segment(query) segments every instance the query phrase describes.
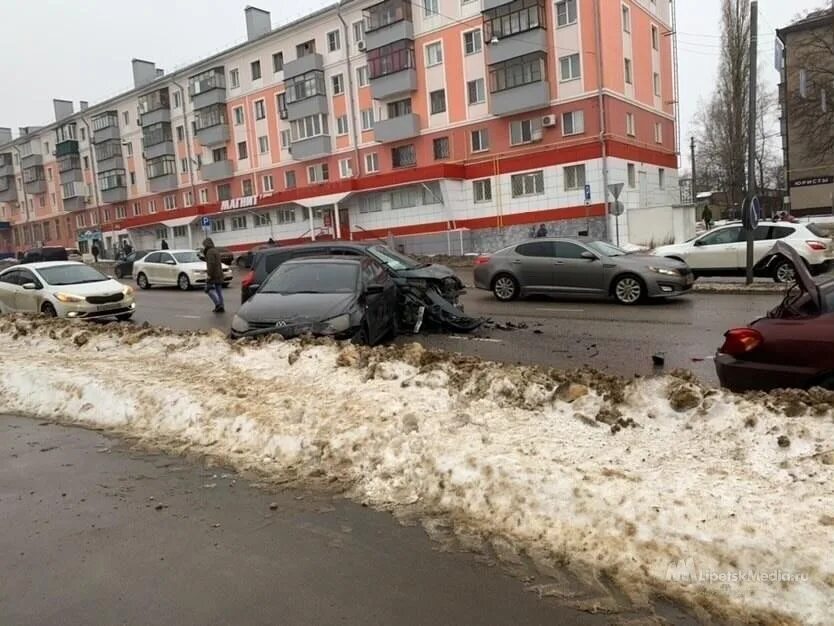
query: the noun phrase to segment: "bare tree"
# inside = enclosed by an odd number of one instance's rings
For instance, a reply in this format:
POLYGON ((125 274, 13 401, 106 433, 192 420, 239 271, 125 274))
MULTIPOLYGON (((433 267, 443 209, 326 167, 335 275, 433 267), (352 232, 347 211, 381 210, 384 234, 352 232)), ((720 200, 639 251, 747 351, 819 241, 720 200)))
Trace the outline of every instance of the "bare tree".
POLYGON ((779 176, 782 167, 782 157, 780 144, 779 119, 779 107, 775 92, 764 84, 759 84, 758 91, 756 131, 756 153, 755 157, 756 165, 757 185, 760 190, 779 188, 784 181, 779 176))

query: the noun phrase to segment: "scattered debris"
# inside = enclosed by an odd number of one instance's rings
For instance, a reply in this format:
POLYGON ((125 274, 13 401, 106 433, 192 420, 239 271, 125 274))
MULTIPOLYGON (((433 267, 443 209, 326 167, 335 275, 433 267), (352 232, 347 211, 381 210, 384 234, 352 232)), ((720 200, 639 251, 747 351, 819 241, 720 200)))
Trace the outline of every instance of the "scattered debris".
POLYGON ((154 507, 156 511, 160 511, 164 509, 168 508, 168 505, 162 504, 163 503, 159 503, 154 507))
POLYGON ((556 390, 554 396, 558 399, 568 403, 572 403, 581 397, 587 395, 589 390, 585 385, 569 382, 564 382, 556 390))
POLYGON ((663 367, 665 364, 665 358, 662 352, 652 355, 652 362, 655 367, 663 367))
POLYGON ((777 440, 777 442, 778 446, 782 448, 786 448, 790 446, 791 444, 789 437, 785 435, 780 435, 777 440))
POLYGON ((277 502, 273 502, 269 504, 269 509, 273 511, 278 509, 278 504, 277 502))

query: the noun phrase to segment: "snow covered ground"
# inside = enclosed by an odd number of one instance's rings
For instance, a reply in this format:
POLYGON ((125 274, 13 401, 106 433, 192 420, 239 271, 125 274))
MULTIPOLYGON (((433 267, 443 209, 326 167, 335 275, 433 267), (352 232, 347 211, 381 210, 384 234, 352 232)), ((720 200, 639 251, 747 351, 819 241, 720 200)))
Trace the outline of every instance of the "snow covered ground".
MULTIPOLYGON (((214 456, 269 479, 341 489, 350 497, 409 519, 417 519, 439 540, 451 533, 464 546, 508 562, 531 561, 541 570, 581 585, 574 602, 585 609, 613 610, 661 595, 691 606, 697 612, 734 623, 832 624, 834 613, 834 394, 794 392, 743 397, 700 387, 685 375, 627 381, 584 370, 562 371, 487 363, 471 358, 427 352, 417 345, 369 350, 323 342, 231 344, 218 334, 184 334, 128 326, 86 326, 40 319, 0 318, 0 413, 17 413, 109 429, 138 437, 148 446, 214 456)), ((540 585, 531 587, 543 595, 578 586, 540 585)))

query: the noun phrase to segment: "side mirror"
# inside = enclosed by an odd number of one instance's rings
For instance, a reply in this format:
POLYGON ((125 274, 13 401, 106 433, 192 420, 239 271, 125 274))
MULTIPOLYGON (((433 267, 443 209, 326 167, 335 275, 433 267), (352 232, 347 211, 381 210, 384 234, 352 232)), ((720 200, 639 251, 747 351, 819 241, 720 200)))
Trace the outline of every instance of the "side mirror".
POLYGON ((22 288, 25 290, 37 290, 38 288, 37 284, 33 282, 23 283, 22 288))
POLYGON ((376 284, 366 285, 365 292, 366 295, 374 295, 383 293, 384 289, 383 285, 376 284))
POLYGON ((593 261, 598 260, 598 258, 595 254, 591 252, 586 250, 581 253, 581 258, 593 261))

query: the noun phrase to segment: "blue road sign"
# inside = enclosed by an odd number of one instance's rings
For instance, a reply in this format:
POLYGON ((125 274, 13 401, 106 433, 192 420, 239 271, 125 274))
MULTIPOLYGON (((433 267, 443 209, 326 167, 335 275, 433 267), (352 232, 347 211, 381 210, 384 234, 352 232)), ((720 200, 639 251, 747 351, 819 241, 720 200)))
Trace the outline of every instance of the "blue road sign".
POLYGON ((203 216, 201 220, 202 227, 205 228, 209 228, 211 224, 210 219, 208 216, 203 216))

